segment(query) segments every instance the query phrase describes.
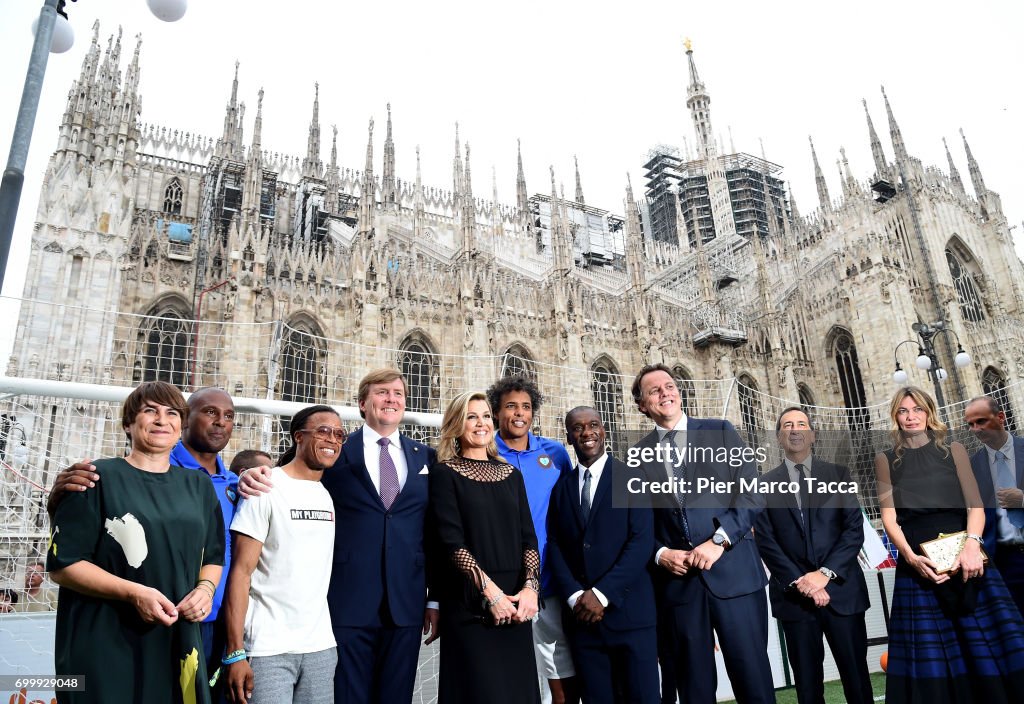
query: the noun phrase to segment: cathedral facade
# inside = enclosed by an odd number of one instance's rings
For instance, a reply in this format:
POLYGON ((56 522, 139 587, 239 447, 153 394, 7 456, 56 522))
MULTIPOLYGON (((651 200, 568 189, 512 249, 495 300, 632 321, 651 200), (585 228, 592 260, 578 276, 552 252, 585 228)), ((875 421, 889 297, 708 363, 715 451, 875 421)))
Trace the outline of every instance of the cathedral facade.
POLYGON ((600 408, 620 445, 637 422, 628 386, 634 372, 645 363, 663 362, 678 371, 692 413, 723 411, 701 400, 701 388, 735 388, 740 400, 725 411, 745 428, 772 424, 764 398, 843 410, 878 405, 891 397, 895 363, 912 368, 917 349, 895 345, 914 336, 913 324, 942 322, 950 332, 935 337, 938 360, 949 370, 944 386, 947 404, 987 391, 1020 408, 1013 384, 1024 377, 1024 275, 998 195, 989 190, 964 138, 971 193, 950 158, 947 168, 927 166, 908 152, 887 96, 884 100, 890 142, 883 146, 866 105, 865 141, 874 158, 874 173, 858 180, 840 159, 840 191, 831 192, 811 146, 818 191, 817 207, 802 213, 784 187, 779 166, 745 153, 725 154, 713 135, 709 94, 688 51, 688 107, 695 131, 695 153, 653 155, 646 194, 625 185, 627 211, 619 216, 586 203, 577 170, 575 193, 567 198, 553 173, 544 175, 542 193, 530 195, 520 158, 515 203, 500 203, 473 170, 470 148, 455 136, 451 185, 431 185, 397 178, 391 112, 383 129, 370 121, 362 170, 338 164, 335 132, 328 146, 314 96, 305 156, 279 155, 262 143, 262 89, 247 138, 237 65, 219 136, 199 136, 143 122, 140 46, 122 63, 120 34, 102 49, 98 29, 71 90, 40 198, 10 375, 125 385, 159 377, 188 389, 218 384, 237 396, 353 404, 359 377, 374 366, 398 365, 411 381, 410 410, 437 411, 463 389, 484 387, 505 371, 535 374, 553 403, 541 429, 559 437, 557 412, 585 402, 600 408), (973 359, 965 369, 952 366, 959 340, 973 359))

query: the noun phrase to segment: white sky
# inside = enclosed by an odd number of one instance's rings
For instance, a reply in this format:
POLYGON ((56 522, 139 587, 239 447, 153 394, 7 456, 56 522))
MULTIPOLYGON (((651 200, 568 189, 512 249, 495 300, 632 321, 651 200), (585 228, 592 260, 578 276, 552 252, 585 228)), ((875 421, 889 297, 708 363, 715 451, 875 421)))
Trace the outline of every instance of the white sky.
MULTIPOLYGON (((759 155, 762 137, 767 158, 782 165, 803 215, 818 205, 807 138, 812 136, 833 196, 841 192, 835 161, 844 145, 855 177, 864 181, 873 170, 861 98, 865 97, 890 160, 892 153, 879 85, 884 83, 910 154, 947 169, 941 139, 945 135, 969 192, 971 187, 957 128, 964 128, 989 188, 1000 193, 1017 242, 1022 242, 1024 143, 1024 98, 1021 91, 1023 4, 1012 0, 869 2, 653 2, 630 5, 621 1, 419 2, 339 3, 307 0, 234 2, 193 0, 183 21, 171 25, 155 20, 141 0, 81 0, 67 5, 77 41, 69 53, 50 56, 4 293, 20 297, 37 199, 48 157, 54 149, 67 93, 88 48, 93 20, 100 19, 101 45, 123 25, 122 71, 132 54, 135 33, 143 33, 140 89, 143 121, 218 138, 236 59, 240 61, 240 98, 247 103, 245 140, 251 139, 258 89, 265 87, 263 147, 304 156, 315 82, 319 81, 323 160, 329 159, 332 122, 339 127, 339 160, 343 167, 363 168, 368 118, 375 117, 375 163, 380 170, 387 102, 393 107, 398 177, 415 177, 415 145, 420 144, 425 184, 450 188, 455 121, 459 121, 462 141, 471 143, 474 193, 490 198, 492 164, 497 170, 499 199, 514 203, 516 139, 521 138, 529 192, 549 192, 549 163, 570 196, 574 192, 573 155, 578 155, 587 203, 621 213, 627 171, 640 195, 645 153, 654 144, 693 145, 693 128, 684 100, 688 80, 682 38, 691 37, 699 71, 711 96, 713 125, 729 150, 729 127, 736 149, 759 155)), ((7 154, 32 41, 30 23, 38 14, 40 0, 0 0, 0 145, 7 154)))

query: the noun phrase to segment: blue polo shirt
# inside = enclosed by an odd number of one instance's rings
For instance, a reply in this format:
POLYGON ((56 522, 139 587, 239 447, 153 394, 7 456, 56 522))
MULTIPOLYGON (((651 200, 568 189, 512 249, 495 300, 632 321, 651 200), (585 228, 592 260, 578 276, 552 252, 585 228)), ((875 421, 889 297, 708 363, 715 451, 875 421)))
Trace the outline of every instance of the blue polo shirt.
POLYGON ((541 564, 541 594, 546 597, 552 594, 550 577, 545 568, 547 535, 546 530, 546 521, 551 491, 562 474, 571 472, 573 466, 567 451, 562 444, 554 440, 528 433, 528 445, 526 451, 519 451, 509 448, 497 433, 495 439, 500 455, 509 463, 522 473, 526 489, 537 540, 541 564))
POLYGON ((223 514, 225 535, 224 567, 214 597, 210 614, 205 618, 204 622, 211 622, 216 619, 222 603, 230 565, 231 543, 229 528, 234 515, 237 498, 238 477, 226 469, 219 455, 217 457, 217 474, 209 475, 207 471, 188 450, 180 440, 172 451, 170 457, 170 465, 199 470, 211 478, 223 514))

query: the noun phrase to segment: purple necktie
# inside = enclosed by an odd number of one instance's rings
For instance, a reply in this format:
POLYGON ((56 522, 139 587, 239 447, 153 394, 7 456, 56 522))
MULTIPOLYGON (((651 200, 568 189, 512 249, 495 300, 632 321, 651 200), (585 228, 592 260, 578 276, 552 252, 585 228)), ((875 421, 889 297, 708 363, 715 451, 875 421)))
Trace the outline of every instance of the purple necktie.
POLYGON ((400 491, 400 486, 396 466, 388 450, 389 438, 381 438, 377 441, 380 448, 379 466, 380 474, 380 496, 385 509, 389 510, 400 491))

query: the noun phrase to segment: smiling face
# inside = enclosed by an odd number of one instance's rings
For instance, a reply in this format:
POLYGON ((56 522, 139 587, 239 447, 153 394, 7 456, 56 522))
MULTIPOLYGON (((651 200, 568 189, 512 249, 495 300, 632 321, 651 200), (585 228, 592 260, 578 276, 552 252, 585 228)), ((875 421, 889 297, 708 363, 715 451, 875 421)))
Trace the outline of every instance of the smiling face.
POLYGON ((321 471, 333 466, 339 455, 344 438, 344 432, 340 419, 336 414, 328 412, 322 412, 314 414, 307 418, 303 429, 295 431, 296 443, 296 458, 301 460, 309 469, 321 471))
POLYGON ((810 425, 810 420, 805 412, 798 410, 791 410, 784 414, 779 420, 778 440, 787 457, 793 461, 797 462, 805 459, 810 452, 816 436, 810 425))
POLYGON ((191 396, 188 403, 190 411, 187 427, 183 436, 184 442, 190 449, 200 453, 219 453, 225 448, 231 438, 234 422, 235 410, 230 396, 221 389, 203 389, 191 396))
POLYGON ((390 382, 371 384, 365 399, 359 402, 359 407, 365 419, 367 425, 382 436, 389 436, 402 421, 406 405, 405 386, 401 377, 390 382))
POLYGON ((488 446, 493 440, 494 427, 493 420, 489 406, 484 400, 473 400, 468 403, 462 432, 459 438, 460 455, 480 459, 486 459, 488 446))
POLYGON ((640 400, 638 404, 639 409, 658 425, 664 428, 673 428, 682 416, 679 390, 673 378, 667 373, 661 370, 655 370, 644 375, 640 382, 640 400))
POLYGON ((599 414, 593 408, 581 408, 573 411, 566 418, 567 439, 574 449, 579 463, 586 467, 591 466, 605 451, 606 432, 599 414))
POLYGON ((902 399, 896 410, 896 421, 904 435, 909 437, 919 435, 927 431, 928 413, 912 396, 908 395, 902 399))
POLYGON ((522 391, 509 391, 502 396, 497 415, 499 434, 506 443, 512 442, 526 437, 532 425, 533 415, 533 405, 529 393, 522 391))
POLYGON ((147 454, 169 453, 181 436, 181 415, 178 409, 145 400, 141 408, 130 425, 124 428, 130 438, 132 449, 147 454))

